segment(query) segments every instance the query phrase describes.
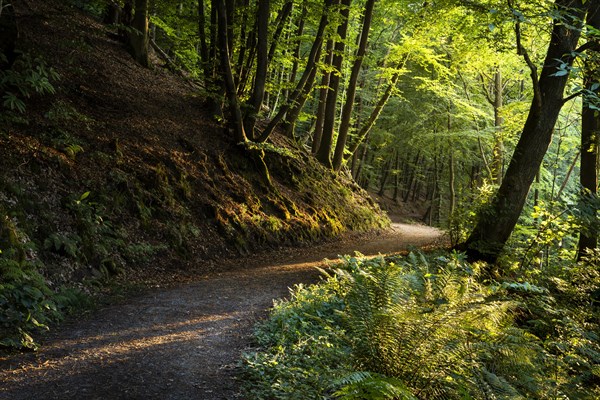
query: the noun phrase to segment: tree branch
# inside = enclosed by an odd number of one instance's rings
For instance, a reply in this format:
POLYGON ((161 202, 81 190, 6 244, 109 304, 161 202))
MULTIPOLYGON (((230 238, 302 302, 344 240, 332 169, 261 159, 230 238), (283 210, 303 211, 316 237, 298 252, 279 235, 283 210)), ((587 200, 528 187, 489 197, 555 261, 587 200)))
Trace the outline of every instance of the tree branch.
POLYGON ((578 97, 584 93, 583 89, 582 91, 579 91, 572 94, 562 100, 563 104, 564 104, 577 97, 578 97))
MULTIPOLYGON (((542 102, 542 98, 539 85, 539 79, 537 70, 537 66, 533 63, 527 51, 522 44, 521 35, 521 22, 517 19, 515 22, 515 30, 517 49, 517 54, 523 56, 524 59, 531 72, 530 74, 532 81, 534 93, 534 101, 537 106, 541 107, 542 102)), ((513 5, 512 0, 507 0, 507 3, 511 12, 515 14, 516 10, 513 5)))

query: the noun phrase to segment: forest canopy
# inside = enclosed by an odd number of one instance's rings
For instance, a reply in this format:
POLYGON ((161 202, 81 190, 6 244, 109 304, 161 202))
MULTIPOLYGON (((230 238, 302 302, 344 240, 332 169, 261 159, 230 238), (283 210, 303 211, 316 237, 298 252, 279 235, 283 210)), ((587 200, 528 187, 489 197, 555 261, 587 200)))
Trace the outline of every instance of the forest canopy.
MULTIPOLYGON (((132 40, 142 34, 146 46, 150 43, 171 67, 200 82, 216 118, 226 121, 232 140, 241 143, 264 143, 276 128, 308 148, 317 160, 336 171, 347 170, 364 187, 376 186, 381 195, 392 189, 394 201, 420 200, 428 204, 423 221, 448 227, 452 242, 474 259, 496 262, 525 209, 527 215, 542 203, 551 213, 578 203, 579 220, 588 220, 596 188, 596 138, 598 103, 597 90, 598 2, 569 0, 545 1, 353 1, 224 1, 125 2, 123 10, 139 10, 151 24, 133 25, 132 40)), ((595 247, 595 227, 584 224, 578 254, 595 247)))

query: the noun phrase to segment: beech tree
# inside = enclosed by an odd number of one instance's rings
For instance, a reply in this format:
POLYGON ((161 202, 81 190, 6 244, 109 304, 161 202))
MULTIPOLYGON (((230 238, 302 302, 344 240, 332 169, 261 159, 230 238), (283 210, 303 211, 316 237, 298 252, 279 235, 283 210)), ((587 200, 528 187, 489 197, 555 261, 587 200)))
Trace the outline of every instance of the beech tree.
POLYGON ((521 15, 509 1, 509 6, 516 19, 515 30, 517 51, 524 59, 530 70, 534 94, 527 119, 502 183, 489 208, 481 213, 471 236, 458 248, 465 249, 470 260, 484 260, 492 263, 495 262, 513 230, 521 213, 531 186, 552 139, 553 130, 560 111, 565 101, 563 96, 569 73, 577 54, 583 50, 577 48, 582 26, 586 11, 581 0, 555 0, 553 8, 553 27, 550 41, 543 66, 540 73, 521 40, 521 15))

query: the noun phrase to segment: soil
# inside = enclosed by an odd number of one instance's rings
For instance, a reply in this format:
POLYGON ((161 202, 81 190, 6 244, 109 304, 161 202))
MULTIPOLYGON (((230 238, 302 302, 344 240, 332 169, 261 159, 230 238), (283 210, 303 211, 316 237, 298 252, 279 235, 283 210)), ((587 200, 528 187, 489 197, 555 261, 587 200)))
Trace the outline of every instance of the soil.
MULTIPOLYGON (((339 254, 351 254, 356 250, 367 256, 400 252, 412 246, 439 244, 442 237, 440 231, 426 226, 394 223, 391 230, 375 235, 350 238, 309 248, 289 248, 222 262, 221 270, 169 288, 156 287, 146 293, 100 310, 91 316, 66 323, 52 333, 38 352, 0 357, 0 399, 230 399, 241 398, 236 380, 236 365, 241 353, 252 346, 252 327, 260 318, 264 318, 274 299, 284 297, 293 284, 316 282, 320 275, 315 267, 328 265, 324 258, 335 260, 339 254)), ((179 281, 176 276, 166 280, 179 281)))

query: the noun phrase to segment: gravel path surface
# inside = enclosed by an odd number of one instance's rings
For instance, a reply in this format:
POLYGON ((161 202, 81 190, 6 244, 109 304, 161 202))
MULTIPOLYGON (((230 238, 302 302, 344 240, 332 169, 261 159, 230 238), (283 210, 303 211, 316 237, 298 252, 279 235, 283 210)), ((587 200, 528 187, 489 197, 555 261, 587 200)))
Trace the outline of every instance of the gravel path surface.
POLYGON ((207 275, 192 283, 168 289, 159 289, 100 310, 87 318, 66 323, 55 331, 39 352, 0 357, 0 399, 208 399, 240 399, 234 377, 236 364, 241 352, 251 344, 252 325, 264 315, 274 299, 286 296, 289 287, 301 282, 308 283, 316 281, 319 275, 314 266, 323 266, 323 258, 334 259, 341 254, 351 254, 355 249, 366 255, 389 254, 415 246, 427 245, 440 239, 441 231, 425 226, 394 223, 390 231, 366 241, 350 240, 301 249, 288 249, 238 259, 232 271, 207 275))

